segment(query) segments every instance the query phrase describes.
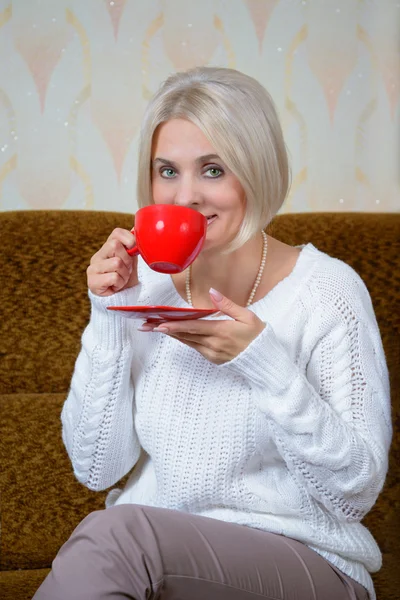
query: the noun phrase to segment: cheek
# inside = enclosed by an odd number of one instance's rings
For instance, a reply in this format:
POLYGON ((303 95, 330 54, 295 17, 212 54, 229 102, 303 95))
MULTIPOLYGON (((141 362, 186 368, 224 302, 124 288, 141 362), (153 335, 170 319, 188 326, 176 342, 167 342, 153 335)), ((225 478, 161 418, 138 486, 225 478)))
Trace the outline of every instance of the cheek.
POLYGON ((239 212, 244 209, 245 205, 245 197, 243 192, 235 186, 228 184, 221 187, 213 191, 214 200, 218 203, 223 210, 239 212))
POLYGON ((244 218, 246 213, 246 200, 244 199, 242 199, 241 202, 240 215, 241 213, 241 222, 244 218))
POLYGON ((232 212, 234 213, 232 216, 234 221, 236 222, 240 222, 243 220, 245 213, 246 207, 246 203, 245 199, 243 195, 240 191, 236 191, 234 204, 232 207, 232 212))
POLYGON ((152 197, 155 204, 173 202, 173 196, 171 192, 171 186, 166 186, 164 182, 157 178, 152 181, 152 197))

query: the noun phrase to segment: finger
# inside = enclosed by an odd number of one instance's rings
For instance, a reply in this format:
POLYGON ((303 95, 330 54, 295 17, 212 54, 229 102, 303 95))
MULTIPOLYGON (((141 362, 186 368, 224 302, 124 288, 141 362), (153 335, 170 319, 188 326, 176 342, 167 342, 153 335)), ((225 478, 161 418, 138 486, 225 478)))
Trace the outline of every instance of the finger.
POLYGON ((109 295, 120 290, 125 286, 125 282, 119 274, 115 272, 111 272, 93 276, 90 281, 89 286, 92 292, 98 295, 109 295))
POLYGON ((174 334, 170 333, 170 336, 180 340, 180 341, 184 341, 189 342, 201 346, 207 347, 213 350, 213 343, 212 340, 214 339, 209 336, 204 336, 198 335, 196 336, 188 334, 178 333, 174 334))
POLYGON ((135 243, 135 239, 133 235, 127 232, 131 237, 131 241, 129 242, 125 240, 125 243, 119 239, 115 237, 110 237, 107 241, 97 253, 92 256, 91 263, 96 262, 100 259, 105 259, 113 257, 118 257, 122 259, 128 267, 135 259, 135 257, 131 257, 127 252, 127 248, 133 247, 135 243))
POLYGON ((123 278, 125 282, 130 278, 132 271, 132 265, 127 266, 125 262, 118 256, 110 258, 101 259, 89 265, 87 270, 88 276, 93 275, 97 275, 116 272, 123 278))
POLYGON ((169 322, 165 320, 160 318, 161 319, 157 319, 152 317, 148 317, 144 322, 145 325, 153 326, 151 327, 154 328, 164 323, 168 323, 169 322))
POLYGON ((242 307, 234 303, 233 301, 226 297, 216 290, 210 287, 209 293, 212 300, 214 304, 220 311, 236 320, 247 324, 252 322, 254 315, 248 308, 242 307))
POLYGON ((173 337, 183 344, 196 350, 200 353, 202 354, 203 348, 201 345, 195 342, 183 339, 181 339, 176 336, 170 336, 173 337))
POLYGON ((125 229, 119 228, 115 228, 109 237, 107 241, 117 240, 126 247, 131 248, 135 245, 135 237, 133 232, 125 229))
POLYGON ((98 260, 104 260, 104 259, 117 257, 121 259, 126 265, 128 267, 133 264, 134 258, 129 256, 126 247, 119 241, 114 239, 107 242, 93 258, 92 262, 96 262, 98 260))
POLYGON ((154 327, 153 325, 147 323, 147 322, 143 322, 137 329, 139 331, 148 332, 153 331, 154 327))
POLYGON ((143 331, 151 331, 164 334, 176 339, 182 342, 187 342, 189 346, 191 344, 197 347, 207 348, 212 351, 216 351, 218 346, 218 340, 215 336, 203 335, 192 335, 188 333, 173 333, 169 331, 169 322, 168 327, 163 323, 159 325, 155 326, 151 326, 151 324, 147 323, 144 325, 145 329, 140 329, 143 331))
POLYGON ((137 284, 138 282, 138 277, 137 260, 137 256, 136 256, 131 259, 131 261, 128 270, 130 269, 130 275, 127 283, 127 287, 131 287, 137 284))
POLYGON ((164 333, 192 335, 195 336, 211 336, 222 335, 225 323, 222 321, 194 320, 185 320, 181 321, 172 321, 161 324, 159 330, 164 333))

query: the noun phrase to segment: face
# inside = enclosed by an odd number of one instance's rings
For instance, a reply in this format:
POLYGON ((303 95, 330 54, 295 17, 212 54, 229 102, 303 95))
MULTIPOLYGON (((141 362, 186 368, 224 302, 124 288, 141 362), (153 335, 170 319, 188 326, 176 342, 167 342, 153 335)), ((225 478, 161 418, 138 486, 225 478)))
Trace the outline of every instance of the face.
POLYGON ((236 176, 227 168, 201 130, 191 122, 183 119, 173 119, 160 125, 154 133, 152 151, 152 187, 153 201, 157 204, 173 204, 191 207, 207 217, 208 227, 204 250, 226 247, 236 235, 243 220, 245 209, 245 196, 244 191, 236 176))

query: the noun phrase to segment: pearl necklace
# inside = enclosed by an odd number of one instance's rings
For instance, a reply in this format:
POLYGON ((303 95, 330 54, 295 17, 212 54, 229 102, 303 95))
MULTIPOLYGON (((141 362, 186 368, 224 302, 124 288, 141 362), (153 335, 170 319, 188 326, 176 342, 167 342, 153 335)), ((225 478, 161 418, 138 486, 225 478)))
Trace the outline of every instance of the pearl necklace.
MULTIPOLYGON (((246 306, 247 307, 251 304, 253 300, 259 285, 261 281, 265 266, 268 246, 267 234, 263 231, 261 231, 263 238, 263 244, 262 255, 259 269, 252 289, 248 300, 246 306)), ((187 269, 185 286, 186 290, 187 303, 192 307, 192 297, 190 284, 191 282, 191 264, 187 269)))

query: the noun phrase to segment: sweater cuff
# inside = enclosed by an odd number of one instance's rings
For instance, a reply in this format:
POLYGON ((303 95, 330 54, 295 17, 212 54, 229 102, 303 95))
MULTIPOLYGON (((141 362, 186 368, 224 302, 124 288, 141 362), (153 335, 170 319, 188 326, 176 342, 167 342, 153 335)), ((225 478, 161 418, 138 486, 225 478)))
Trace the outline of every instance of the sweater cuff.
POLYGON ((270 324, 266 323, 263 331, 251 342, 247 348, 231 361, 222 365, 222 369, 226 368, 242 376, 253 384, 262 389, 268 390, 271 395, 276 396, 280 395, 289 388, 298 374, 298 367, 292 360, 285 349, 277 338, 270 324))
POLYGON ((91 302, 91 325, 96 337, 96 344, 106 349, 112 350, 124 346, 129 340, 129 332, 130 320, 114 311, 106 309, 109 306, 130 306, 138 304, 139 297, 141 290, 141 285, 140 283, 133 287, 114 294, 110 296, 102 297, 95 295, 89 290, 88 294, 91 302))

